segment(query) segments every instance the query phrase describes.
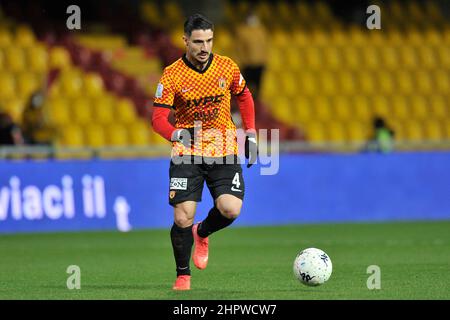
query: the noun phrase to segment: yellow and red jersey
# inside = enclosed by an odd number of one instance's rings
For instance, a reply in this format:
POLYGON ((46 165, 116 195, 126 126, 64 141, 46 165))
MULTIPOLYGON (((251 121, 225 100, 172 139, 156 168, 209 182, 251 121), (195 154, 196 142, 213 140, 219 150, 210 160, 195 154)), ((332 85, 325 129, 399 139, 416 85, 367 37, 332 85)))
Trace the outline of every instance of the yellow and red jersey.
POLYGON ((207 64, 202 72, 195 68, 184 56, 165 68, 155 95, 154 106, 159 107, 173 108, 175 113, 175 128, 192 128, 196 126, 201 126, 202 132, 201 142, 191 149, 185 147, 180 143, 174 142, 172 151, 173 155, 192 155, 208 157, 221 157, 232 154, 237 154, 236 128, 232 120, 230 106, 231 95, 238 95, 244 91, 246 84, 236 63, 228 57, 211 54, 207 64), (217 133, 220 132, 221 138, 217 133))

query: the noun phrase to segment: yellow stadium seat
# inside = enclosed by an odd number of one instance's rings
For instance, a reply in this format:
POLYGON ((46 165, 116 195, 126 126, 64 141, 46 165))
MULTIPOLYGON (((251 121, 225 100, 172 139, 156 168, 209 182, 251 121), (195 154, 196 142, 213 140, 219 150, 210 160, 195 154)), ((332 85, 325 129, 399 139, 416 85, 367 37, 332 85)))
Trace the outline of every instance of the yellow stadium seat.
POLYGON ((328 120, 332 117, 331 110, 330 100, 325 96, 319 96, 319 95, 314 97, 312 102, 313 104, 313 115, 314 119, 316 119, 320 121, 324 121, 328 120))
POLYGON ((442 95, 434 95, 430 97, 430 112, 431 116, 437 119, 446 119, 449 117, 450 113, 450 108, 449 101, 445 99, 442 95))
POLYGON ((326 132, 327 139, 328 141, 335 142, 343 142, 346 140, 346 136, 345 129, 343 123, 336 121, 331 121, 327 123, 326 122, 326 126, 327 134, 326 132))
POLYGON ((83 82, 84 92, 89 96, 95 97, 100 95, 104 90, 103 80, 102 79, 98 74, 93 73, 89 73, 85 75, 84 74, 83 82))
POLYGON ((107 145, 114 146, 126 146, 128 143, 128 134, 127 130, 123 125, 117 124, 110 124, 105 128, 107 145))
POLYGON ((381 60, 383 64, 384 67, 390 69, 394 69, 399 67, 399 61, 397 53, 396 48, 392 46, 385 46, 380 50, 381 60))
POLYGON ((450 120, 447 119, 447 120, 443 122, 444 127, 444 131, 446 139, 449 140, 450 138, 450 120))
POLYGON ((49 118, 49 122, 53 125, 58 127, 62 127, 70 123, 72 119, 71 119, 69 103, 66 99, 57 97, 53 97, 45 100, 45 108, 47 108, 47 113, 49 118))
POLYGON ((437 47, 437 51, 439 59, 439 65, 444 68, 449 68, 450 66, 450 46, 446 45, 447 46, 439 46, 437 47))
POLYGON ((390 104, 392 111, 390 115, 394 118, 397 119, 402 120, 402 121, 407 119, 411 116, 409 108, 407 99, 402 95, 395 95, 390 99, 390 104))
POLYGON ((64 47, 61 47, 57 46, 50 49, 49 62, 51 68, 57 68, 64 69, 68 68, 71 64, 71 59, 69 54, 64 47))
POLYGON ((5 57, 3 51, 3 49, 2 51, 0 47, 0 70, 2 70, 6 69, 5 57))
POLYGON ((0 109, 4 110, 12 117, 13 121, 20 124, 22 120, 22 114, 25 107, 25 100, 24 100, 20 98, 12 98, 8 99, 1 99, 0 102, 0 109))
POLYGON ((343 121, 347 120, 353 117, 351 105, 350 106, 351 103, 348 97, 343 95, 339 95, 337 96, 332 98, 331 100, 332 102, 333 118, 335 117, 340 120, 343 121))
POLYGON ((63 93, 69 97, 76 97, 80 95, 82 88, 82 86, 83 82, 80 74, 76 71, 65 71, 61 76, 61 86, 63 93))
POLYGON ((94 124, 91 124, 84 127, 84 136, 86 145, 92 147, 102 147, 106 145, 106 139, 104 130, 102 126, 94 124))
POLYGON ((274 46, 269 49, 268 70, 274 71, 278 71, 282 69, 285 63, 281 49, 275 46, 274 46))
POLYGON ((428 46, 423 45, 418 48, 418 50, 419 60, 421 65, 429 69, 432 69, 436 67, 437 57, 433 48, 428 46))
POLYGON ((398 92, 402 93, 403 94, 410 94, 414 91, 415 85, 411 72, 410 72, 406 70, 399 70, 396 74, 396 80, 398 92))
POLYGON ((13 43, 11 34, 7 29, 0 27, 0 48, 4 48, 11 45, 13 43))
POLYGON ((414 77, 416 80, 416 92, 418 93, 425 94, 429 94, 433 92, 434 90, 432 80, 429 72, 427 72, 423 70, 416 72, 415 76, 414 77))
POLYGON ((148 126, 146 125, 144 121, 139 120, 134 123, 129 126, 128 125, 128 130, 129 140, 132 145, 139 146, 145 146, 149 145, 150 141, 150 130, 148 126))
POLYGON ((324 56, 324 65, 328 68, 332 70, 335 70, 341 67, 342 59, 339 48, 335 46, 330 46, 323 52, 324 56))
POLYGON ((299 96, 293 103, 295 118, 296 118, 298 123, 305 123, 311 119, 312 117, 312 108, 310 98, 309 98, 305 96, 299 96))
POLYGON ((27 97, 37 90, 44 87, 42 81, 37 74, 29 72, 22 72, 16 75, 16 81, 18 88, 18 94, 22 97, 27 97))
POLYGON ((48 67, 48 56, 46 48, 42 45, 35 45, 32 47, 27 48, 27 70, 29 67, 29 70, 36 72, 43 72, 47 71, 48 67))
POLYGON ((120 99, 114 104, 115 106, 115 116, 118 121, 125 124, 129 124, 133 123, 136 119, 136 112, 135 108, 133 104, 130 100, 126 99, 120 99))
POLYGON ((158 134, 154 132, 150 131, 150 138, 151 144, 162 145, 167 145, 170 143, 167 140, 158 134))
POLYGON ((300 87, 303 94, 311 95, 315 95, 318 91, 318 87, 317 80, 314 73, 309 71, 302 71, 299 75, 299 84, 298 88, 300 89, 300 87))
POLYGON ((12 73, 0 73, 0 99, 5 99, 12 98, 15 96, 16 92, 16 86, 15 80, 12 73))
POLYGON ((293 108, 291 100, 289 98, 282 96, 284 97, 279 97, 273 104, 271 109, 274 116, 282 122, 291 124, 295 123, 295 119, 292 115, 292 110, 293 108))
POLYGON ((296 81, 295 82, 294 74, 291 72, 287 72, 283 74, 283 75, 279 80, 280 85, 278 89, 279 93, 284 93, 286 96, 291 97, 295 97, 298 92, 298 85, 296 81))
POLYGON ((372 117, 373 112, 370 106, 370 102, 368 97, 363 95, 354 95, 352 101, 352 105, 353 113, 355 117, 355 119, 357 119, 364 122, 368 122, 372 117))
POLYGON ((391 114, 391 109, 389 104, 385 96, 378 95, 373 97, 372 101, 372 105, 374 113, 376 116, 380 116, 386 118, 388 118, 391 114))
POLYGON ((12 46, 5 49, 6 66, 10 71, 17 72, 24 70, 26 65, 25 61, 25 57, 23 49, 19 47, 12 46))
POLYGON ((414 47, 410 46, 408 46, 400 48, 400 62, 403 67, 411 69, 416 69, 418 65, 417 57, 416 52, 414 47))
POLYGON ((380 64, 380 59, 378 50, 375 50, 375 47, 363 47, 361 50, 362 64, 366 67, 364 68, 373 69, 378 69, 380 64))
POLYGON ((35 42, 35 38, 33 33, 32 31, 29 27, 25 26, 19 26, 16 31, 15 36, 15 44, 16 44, 22 47, 29 47, 33 46, 35 42))
POLYGON ((344 62, 343 66, 347 69, 355 70, 361 66, 361 58, 359 50, 354 46, 351 45, 341 48, 342 52, 343 62, 344 62))
POLYGON ((429 110, 428 103, 424 96, 418 95, 412 95, 410 98, 410 103, 411 109, 410 107, 411 112, 411 116, 415 119, 417 119, 421 120, 426 119, 429 114, 429 110))
POLYGON ((305 62, 303 56, 302 51, 294 47, 290 47, 286 49, 285 54, 285 64, 288 65, 290 70, 298 70, 305 66, 305 62))
POLYGON ((305 65, 309 68, 317 70, 318 69, 322 67, 322 51, 320 47, 314 46, 310 46, 305 48, 304 56, 305 58, 305 65))
POLYGON ((114 104, 113 99, 109 96, 101 96, 91 100, 91 104, 93 113, 93 117, 96 122, 102 124, 109 124, 115 122, 115 123, 120 122, 121 119, 116 119, 115 115, 114 104))
POLYGON ((450 92, 450 78, 448 72, 444 70, 441 69, 439 70, 434 71, 433 75, 434 81, 434 86, 437 94, 438 93, 444 94, 450 92))
POLYGON ((368 140, 368 125, 363 123, 364 122, 356 121, 352 121, 348 123, 346 128, 349 141, 354 142, 364 142, 368 140))
POLYGON ((336 94, 338 89, 337 87, 338 85, 334 73, 325 71, 326 72, 321 72, 319 75, 319 85, 320 89, 323 94, 332 95, 336 94))
POLYGON ((68 125, 63 128, 60 133, 61 135, 59 139, 58 140, 59 144, 66 146, 73 147, 80 147, 85 145, 84 141, 83 132, 82 128, 76 125, 68 125))
POLYGON ((71 104, 71 114, 73 119, 75 123, 79 124, 84 125, 91 123, 93 121, 92 116, 92 107, 88 98, 84 97, 80 97, 73 100, 71 104))
POLYGON ((394 89, 394 81, 393 77, 391 73, 385 70, 381 70, 383 71, 378 72, 377 81, 377 91, 380 93, 385 94, 389 94, 393 93, 394 89))
POLYGON ((325 130, 325 128, 322 123, 318 122, 314 122, 307 124, 306 133, 307 139, 309 142, 316 143, 321 143, 326 141, 325 130))
POLYGON ((419 122, 411 120, 405 123, 404 126, 405 139, 409 141, 413 141, 417 142, 418 141, 422 141, 424 137, 422 128, 419 122))
POLYGON ((356 81, 358 84, 360 92, 363 94, 371 95, 374 94, 377 88, 375 86, 375 81, 373 73, 362 71, 356 74, 356 81))
POLYGON ((354 76, 351 72, 347 71, 344 71, 340 72, 338 77, 339 81, 339 85, 340 89, 339 92, 350 95, 354 94, 356 89, 355 77, 354 76))
POLYGON ((444 138, 444 133, 442 129, 440 121, 434 120, 426 120, 423 125, 425 139, 433 141, 438 141, 444 138))

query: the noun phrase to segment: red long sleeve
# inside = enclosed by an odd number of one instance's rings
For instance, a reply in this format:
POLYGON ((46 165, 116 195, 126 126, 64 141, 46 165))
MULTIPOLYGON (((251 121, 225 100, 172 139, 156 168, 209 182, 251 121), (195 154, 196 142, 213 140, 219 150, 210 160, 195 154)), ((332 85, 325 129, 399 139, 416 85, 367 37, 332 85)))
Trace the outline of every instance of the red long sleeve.
POLYGON ((255 114, 254 103, 252 95, 249 89, 246 87, 242 93, 236 96, 242 119, 245 131, 249 131, 256 132, 255 119, 255 114))
POLYGON ((176 128, 170 123, 168 119, 170 111, 170 109, 162 107, 154 107, 152 118, 152 125, 155 132, 156 132, 169 141, 171 140, 171 136, 173 132, 176 128))

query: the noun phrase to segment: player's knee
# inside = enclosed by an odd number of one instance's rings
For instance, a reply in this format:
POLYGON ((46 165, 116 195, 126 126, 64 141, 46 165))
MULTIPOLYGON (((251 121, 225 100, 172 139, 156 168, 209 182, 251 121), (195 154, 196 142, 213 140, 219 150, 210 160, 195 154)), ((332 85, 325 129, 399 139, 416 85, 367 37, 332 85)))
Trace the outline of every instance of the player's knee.
POLYGON ((240 206, 224 205, 220 206, 218 206, 218 208, 221 214, 227 218, 230 219, 235 219, 239 216, 240 212, 240 206))
POLYGON ((179 227, 184 228, 188 227, 193 224, 193 219, 190 219, 186 216, 175 216, 174 220, 175 224, 179 227))

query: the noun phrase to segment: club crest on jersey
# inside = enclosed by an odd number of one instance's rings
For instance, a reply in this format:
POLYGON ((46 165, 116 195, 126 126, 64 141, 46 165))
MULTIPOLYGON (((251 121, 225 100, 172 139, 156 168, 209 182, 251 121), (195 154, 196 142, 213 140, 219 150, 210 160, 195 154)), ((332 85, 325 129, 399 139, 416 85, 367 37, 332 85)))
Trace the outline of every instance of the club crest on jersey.
POLYGON ((162 83, 158 83, 157 88, 155 93, 155 97, 157 98, 161 98, 163 94, 164 87, 162 83))
POLYGON ((226 87, 226 79, 224 78, 219 78, 218 83, 220 89, 225 89, 226 87))

